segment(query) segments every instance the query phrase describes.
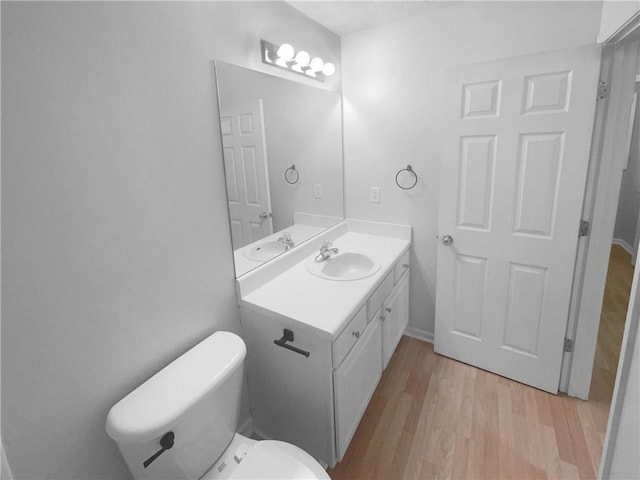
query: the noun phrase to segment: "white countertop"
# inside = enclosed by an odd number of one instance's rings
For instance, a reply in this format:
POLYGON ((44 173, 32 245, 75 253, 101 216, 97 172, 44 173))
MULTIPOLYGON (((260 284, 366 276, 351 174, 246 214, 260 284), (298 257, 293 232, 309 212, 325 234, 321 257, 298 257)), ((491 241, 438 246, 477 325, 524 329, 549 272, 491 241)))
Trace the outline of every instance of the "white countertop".
POLYGON ((346 325, 348 321, 390 271, 395 263, 410 246, 410 240, 348 231, 333 241, 333 247, 355 251, 361 251, 371 254, 382 266, 376 274, 360 280, 338 281, 319 278, 307 271, 305 264, 308 259, 314 257, 319 253, 315 250, 310 255, 241 298, 241 303, 248 308, 275 313, 283 316, 303 326, 311 327, 319 333, 335 339, 346 325))

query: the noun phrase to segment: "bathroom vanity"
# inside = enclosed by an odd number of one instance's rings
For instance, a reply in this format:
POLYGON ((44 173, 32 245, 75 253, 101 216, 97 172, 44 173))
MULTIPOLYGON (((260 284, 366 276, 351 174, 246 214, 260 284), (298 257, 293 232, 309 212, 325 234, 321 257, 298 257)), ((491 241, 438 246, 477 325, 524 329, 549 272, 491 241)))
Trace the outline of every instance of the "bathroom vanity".
POLYGON ((378 383, 408 323, 410 227, 347 220, 310 241, 238 279, 238 291, 244 338, 248 348, 247 367, 251 411, 255 432, 261 436, 290 442, 304 449, 325 465, 333 466, 342 459, 378 383), (338 251, 323 262, 314 262, 322 243, 328 239, 338 251))
POLYGON ((216 61, 215 71, 231 233, 243 333, 248 351, 246 367, 254 432, 266 439, 284 440, 301 447, 325 465, 332 466, 342 458, 386 366, 408 322, 410 227, 343 219, 342 99, 338 93, 216 61), (325 261, 313 262, 325 240, 333 241, 325 261))

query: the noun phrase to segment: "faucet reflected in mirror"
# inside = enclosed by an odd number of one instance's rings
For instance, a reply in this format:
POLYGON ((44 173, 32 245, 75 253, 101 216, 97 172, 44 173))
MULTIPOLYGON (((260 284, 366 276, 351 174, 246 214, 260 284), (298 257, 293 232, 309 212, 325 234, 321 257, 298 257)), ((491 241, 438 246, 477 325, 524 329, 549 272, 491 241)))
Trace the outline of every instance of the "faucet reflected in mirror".
POLYGON ((286 250, 289 250, 295 246, 295 243, 289 233, 285 231, 284 233, 283 231, 282 237, 281 237, 276 240, 284 245, 285 245, 286 250))
POLYGON ((236 66, 216 60, 215 67, 228 206, 236 275, 238 277, 289 250, 342 221, 343 217, 343 182, 341 96, 335 92, 236 66), (295 183, 287 176, 295 164, 295 183))

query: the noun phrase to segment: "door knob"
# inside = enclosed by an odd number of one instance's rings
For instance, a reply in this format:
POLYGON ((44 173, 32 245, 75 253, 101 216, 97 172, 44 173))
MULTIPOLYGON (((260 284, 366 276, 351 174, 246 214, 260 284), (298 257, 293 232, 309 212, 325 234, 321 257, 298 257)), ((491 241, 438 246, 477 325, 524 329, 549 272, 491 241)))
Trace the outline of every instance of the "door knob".
POLYGON ((453 244, 453 238, 451 235, 447 234, 446 234, 441 237, 441 241, 444 246, 449 246, 453 244))
POLYGON ((270 217, 271 215, 271 213, 263 212, 259 214, 259 218, 263 220, 264 220, 270 217))

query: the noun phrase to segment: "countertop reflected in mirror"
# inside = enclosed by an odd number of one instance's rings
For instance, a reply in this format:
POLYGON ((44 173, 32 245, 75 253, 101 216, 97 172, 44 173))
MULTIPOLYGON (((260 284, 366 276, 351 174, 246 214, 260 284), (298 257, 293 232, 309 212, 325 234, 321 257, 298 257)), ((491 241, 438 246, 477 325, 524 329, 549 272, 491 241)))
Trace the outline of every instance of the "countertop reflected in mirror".
POLYGON ((215 68, 227 195, 227 201, 236 273, 238 277, 335 225, 343 220, 343 179, 341 97, 337 93, 216 60, 215 68))

